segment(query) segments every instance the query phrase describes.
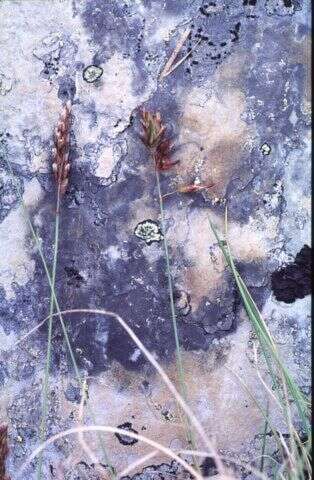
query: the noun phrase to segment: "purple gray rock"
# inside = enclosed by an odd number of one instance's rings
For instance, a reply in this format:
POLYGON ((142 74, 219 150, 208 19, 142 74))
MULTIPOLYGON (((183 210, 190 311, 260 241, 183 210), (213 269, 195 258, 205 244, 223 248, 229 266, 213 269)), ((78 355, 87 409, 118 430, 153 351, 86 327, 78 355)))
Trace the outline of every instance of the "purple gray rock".
MULTIPOLYGON (((50 289, 19 198, 19 189, 38 233, 49 265, 52 261, 55 202, 55 188, 51 172, 53 133, 63 104, 71 99, 72 109, 70 184, 62 204, 56 292, 61 308, 106 308, 122 316, 175 381, 175 348, 168 296, 162 233, 168 238, 178 317, 178 326, 191 406, 208 432, 216 437, 220 451, 249 460, 257 456, 260 448, 255 440, 264 428, 259 410, 224 366, 233 369, 265 405, 266 395, 252 364, 254 338, 234 284, 208 223, 208 217, 223 231, 224 206, 228 204, 230 242, 236 263, 302 390, 310 393, 309 286, 291 303, 275 300, 271 279, 295 260, 302 249, 310 247, 310 76, 309 71, 310 1, 230 1, 104 0, 2 0, 0 7, 0 91, 1 97, 0 148, 0 422, 9 422, 10 444, 9 473, 13 475, 37 445, 48 328, 44 325, 20 345, 14 344, 49 313, 50 289), (165 198, 166 232, 161 232, 154 168, 144 145, 140 142, 139 108, 160 111, 174 144, 173 157, 181 162, 162 176, 161 187, 164 194, 175 190, 180 184, 214 181, 211 190, 191 195, 175 194, 165 198), (180 54, 191 54, 174 72, 160 81, 160 74, 186 27, 192 31, 180 54), (95 66, 95 81, 84 81, 88 67, 95 66), (154 225, 150 230, 138 227, 154 225)), ((134 430, 173 448, 187 448, 175 401, 132 340, 110 316, 77 314, 65 317, 72 348, 82 376, 88 377, 87 403, 94 412, 95 420, 85 405, 84 422, 115 426, 131 423, 134 430)), ((53 329, 48 436, 80 423, 80 392, 68 390, 76 377, 57 317, 53 329)), ((75 435, 58 440, 44 452, 44 478, 53 478, 63 462, 66 478, 86 478, 76 469, 84 468, 92 479, 91 462, 75 435)), ((151 450, 140 442, 122 446, 115 435, 103 436, 112 464, 122 469, 151 450)), ((164 478, 173 478, 169 460, 162 453, 154 458, 154 471, 164 472, 164 478)), ((100 463, 105 463, 95 433, 85 437, 100 463)), ((36 478, 34 462, 27 470, 28 479, 36 478)), ((135 478, 151 479, 147 469, 135 478)), ((273 412, 274 422, 283 427, 277 412, 273 412)))

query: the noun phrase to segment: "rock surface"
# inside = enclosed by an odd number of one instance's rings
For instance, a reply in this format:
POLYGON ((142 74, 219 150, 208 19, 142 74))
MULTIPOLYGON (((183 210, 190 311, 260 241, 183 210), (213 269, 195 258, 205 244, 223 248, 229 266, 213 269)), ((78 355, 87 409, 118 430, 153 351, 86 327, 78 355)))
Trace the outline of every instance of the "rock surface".
MULTIPOLYGON (((175 347, 167 286, 162 234, 166 235, 169 245, 179 333, 191 407, 224 454, 251 460, 260 450, 263 420, 259 411, 230 371, 236 372, 264 404, 267 396, 257 376, 253 356, 253 335, 235 286, 208 223, 209 217, 222 232, 226 203, 229 214, 228 236, 235 261, 302 390, 310 393, 309 293, 311 287, 306 256, 310 249, 310 3, 293 0, 234 1, 116 0, 2 0, 0 6, 0 100, 1 112, 0 135, 0 420, 9 423, 10 447, 8 470, 12 477, 37 444, 47 343, 47 324, 16 346, 17 341, 49 314, 50 289, 21 201, 21 196, 39 236, 49 268, 52 262, 56 192, 51 170, 54 129, 65 101, 72 101, 72 116, 69 187, 62 201, 56 291, 60 308, 104 308, 122 316, 175 382, 175 347), (146 148, 140 140, 139 108, 160 111, 174 144, 173 158, 180 163, 160 177, 163 193, 175 191, 180 184, 214 182, 210 190, 187 195, 173 194, 165 199, 165 232, 162 231, 154 169, 146 148), (182 34, 188 26, 192 30, 179 55, 188 58, 166 78, 159 76, 182 34)), ((82 375, 87 377, 89 409, 85 407, 84 422, 115 426, 124 426, 173 448, 187 448, 179 411, 173 398, 126 332, 108 315, 75 314, 64 316, 74 354, 82 375)), ((48 436, 81 423, 80 404, 82 396, 57 317, 53 329, 48 436)), ((94 463, 83 450, 76 436, 56 440, 45 452, 44 478, 55 478, 61 470, 68 479, 99 478, 94 463)), ((151 447, 110 434, 103 438, 112 463, 119 471, 150 451, 151 447)), ((147 468, 135 479, 182 478, 179 467, 161 454, 146 463, 147 468)), ((85 435, 96 457, 102 459, 95 434, 85 435)), ((35 478, 36 462, 27 469, 27 479, 35 478)))

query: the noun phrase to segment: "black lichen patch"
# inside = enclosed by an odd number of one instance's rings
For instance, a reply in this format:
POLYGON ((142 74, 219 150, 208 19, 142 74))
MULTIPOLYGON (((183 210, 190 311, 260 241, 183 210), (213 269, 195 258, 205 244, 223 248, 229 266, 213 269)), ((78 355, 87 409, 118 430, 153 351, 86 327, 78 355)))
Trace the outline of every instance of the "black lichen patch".
POLYGON ((246 6, 255 6, 257 2, 257 0, 243 0, 243 5, 246 6))
POLYGON ((293 263, 287 265, 279 270, 272 273, 271 280, 272 290, 277 300, 287 303, 292 303, 297 299, 301 299, 312 293, 312 281, 311 277, 312 263, 312 258, 311 249, 308 245, 304 245, 298 254, 297 254, 293 263))
POLYGON ((84 283, 86 283, 86 281, 82 275, 81 275, 77 269, 72 266, 70 267, 65 266, 64 269, 66 273, 68 278, 67 283, 67 285, 72 285, 78 288, 84 283))
POLYGON ((217 475, 218 471, 217 470, 216 464, 213 458, 209 457, 206 457, 200 467, 201 469, 202 474, 204 477, 208 477, 212 476, 217 475))
MULTIPOLYGON (((137 439, 129 437, 129 436, 116 433, 115 434, 115 435, 118 439, 120 443, 121 444, 125 446, 131 446, 137 443, 138 441, 137 439)), ((126 423, 117 426, 117 428, 130 432, 137 434, 138 434, 138 432, 132 428, 132 423, 130 422, 124 422, 126 423)))

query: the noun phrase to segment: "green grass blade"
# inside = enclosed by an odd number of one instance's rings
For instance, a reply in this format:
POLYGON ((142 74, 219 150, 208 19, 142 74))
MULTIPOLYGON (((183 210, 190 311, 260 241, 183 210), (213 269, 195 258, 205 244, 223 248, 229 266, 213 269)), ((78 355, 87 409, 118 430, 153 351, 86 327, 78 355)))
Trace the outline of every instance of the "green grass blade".
POLYGON ((261 456, 260 471, 262 473, 264 472, 265 454, 266 450, 267 438, 267 431, 269 423, 269 401, 267 402, 266 413, 266 417, 264 425, 263 440, 261 456))
MULTIPOLYGON (((42 418, 40 428, 40 441, 41 443, 45 441, 46 437, 47 420, 49 407, 49 396, 50 398, 49 385, 51 355, 52 333, 52 324, 54 309, 54 297, 53 292, 55 288, 56 271, 58 254, 59 236, 59 223, 60 215, 59 211, 60 203, 60 192, 58 188, 57 197, 57 201, 55 223, 55 232, 54 247, 53 262, 51 278, 52 288, 51 286, 50 303, 50 307, 48 325, 48 334, 47 345, 46 362, 44 379, 43 390, 43 401, 42 418)), ((37 480, 41 480, 43 457, 43 453, 42 451, 38 458, 37 471, 37 480)))
POLYGON ((309 414, 306 401, 302 393, 280 358, 275 344, 267 327, 255 303, 239 273, 236 269, 228 244, 225 240, 221 240, 216 229, 209 219, 210 225, 219 246, 223 254, 227 264, 231 269, 243 303, 249 319, 254 328, 256 334, 259 341, 272 378, 276 385, 277 381, 276 379, 275 368, 278 368, 282 374, 286 382, 289 393, 295 402, 303 427, 308 434, 310 430, 309 414))
MULTIPOLYGON (((165 224, 163 200, 158 169, 155 169, 156 175, 156 181, 158 193, 160 212, 162 233, 166 264, 166 272, 168 280, 168 288, 170 304, 171 315, 174 334, 176 350, 176 361, 178 373, 180 392, 185 401, 187 401, 187 389, 186 384, 183 364, 180 345, 178 331, 174 299, 174 291, 170 264, 168 243, 165 231, 165 224)), ((194 450, 196 450, 195 442, 189 419, 184 414, 184 419, 186 427, 187 437, 188 442, 189 442, 194 450)))
MULTIPOLYGON (((79 370, 73 351, 66 326, 61 313, 61 309, 59 305, 49 269, 43 251, 40 240, 34 228, 27 208, 24 202, 23 195, 17 182, 16 181, 17 193, 23 209, 24 216, 27 222, 41 260, 53 298, 54 302, 65 340, 70 356, 75 374, 78 382, 82 388, 84 381, 81 376, 79 370)), ((111 478, 116 479, 115 469, 112 466, 102 440, 100 433, 97 431, 97 436, 103 452, 104 461, 108 467, 111 478)), ((93 423, 96 423, 95 417, 89 404, 87 404, 87 410, 92 419, 93 423)), ((6 158, 5 160, 11 175, 15 180, 15 176, 10 162, 6 158)))

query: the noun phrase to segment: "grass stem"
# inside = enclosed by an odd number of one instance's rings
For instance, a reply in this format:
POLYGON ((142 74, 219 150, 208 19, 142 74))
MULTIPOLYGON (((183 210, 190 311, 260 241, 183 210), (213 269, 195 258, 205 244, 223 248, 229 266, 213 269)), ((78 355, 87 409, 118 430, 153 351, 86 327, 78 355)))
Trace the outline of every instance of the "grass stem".
MULTIPOLYGON (((42 418, 40 428, 40 443, 44 442, 46 438, 47 419, 49 408, 49 400, 50 396, 49 387, 49 382, 51 358, 52 335, 52 331, 54 307, 54 295, 56 274, 57 260, 58 256, 59 234, 60 208, 60 187, 57 191, 56 214, 55 219, 55 235, 54 240, 53 261, 51 277, 50 309, 49 313, 47 346, 46 361, 43 390, 43 395, 42 418)), ((37 472, 37 480, 41 480, 43 457, 43 452, 41 452, 38 459, 37 472)))
MULTIPOLYGON (((61 309, 56 294, 55 289, 49 269, 45 258, 40 240, 35 230, 31 220, 30 215, 24 201, 20 186, 16 183, 18 196, 23 210, 24 216, 29 227, 33 239, 41 260, 47 279, 56 310, 61 326, 67 347, 69 352, 76 378, 81 388, 83 387, 84 381, 80 374, 79 370, 73 351, 66 326, 61 313, 61 309)), ((97 436, 103 452, 104 461, 108 467, 109 473, 112 479, 116 478, 115 470, 112 466, 100 435, 98 432, 97 436)), ((89 404, 87 406, 88 412, 91 417, 93 422, 96 423, 94 415, 89 404)), ((15 179, 15 176, 10 162, 6 160, 7 165, 11 175, 15 179)))
MULTIPOLYGON (((168 288, 170 304, 171 315, 175 340, 176 354, 176 361, 178 373, 180 393, 186 402, 187 400, 187 391, 183 364, 180 346, 178 331, 174 298, 174 292, 170 264, 169 252, 167 239, 165 225, 165 220, 163 200, 163 196, 161 190, 159 170, 155 168, 160 212, 160 220, 163 237, 163 241, 166 264, 166 273, 168 281, 168 288)), ((184 422, 186 426, 187 440, 194 450, 196 449, 195 442, 189 419, 185 414, 184 417, 184 422)), ((193 459, 194 462, 197 466, 196 460, 193 459)))

